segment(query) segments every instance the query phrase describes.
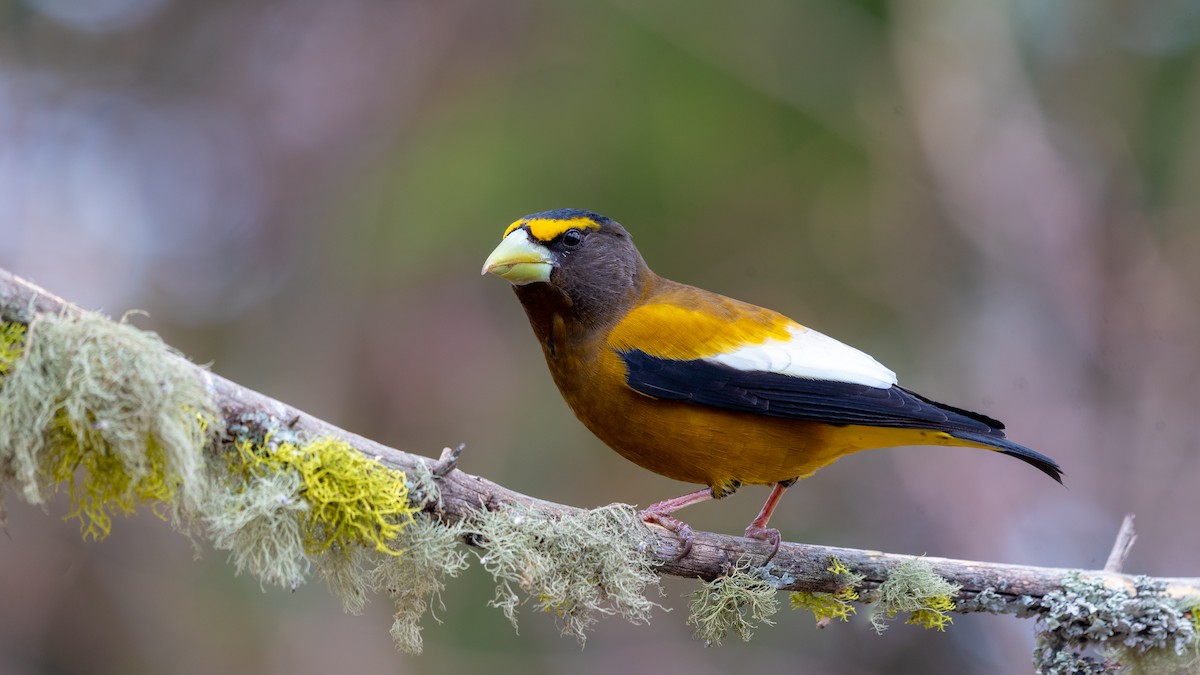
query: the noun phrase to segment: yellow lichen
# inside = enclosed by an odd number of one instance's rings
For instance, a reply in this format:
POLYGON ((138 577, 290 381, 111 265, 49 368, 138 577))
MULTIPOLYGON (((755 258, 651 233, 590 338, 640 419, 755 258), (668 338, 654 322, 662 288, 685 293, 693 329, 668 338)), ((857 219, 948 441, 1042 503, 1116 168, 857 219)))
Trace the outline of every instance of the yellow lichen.
POLYGON ((222 427, 209 394, 197 372, 153 334, 85 312, 76 316, 38 315, 25 330, 17 324, 0 325, 0 463, 0 477, 13 482, 28 503, 44 504, 45 495, 67 485, 71 498, 70 518, 79 518, 84 537, 102 540, 111 530, 111 515, 132 513, 138 502, 151 501, 157 514, 181 525, 200 505, 208 486, 203 450, 222 427))
POLYGON ((249 480, 282 472, 297 472, 301 478, 299 495, 309 506, 302 514, 305 550, 311 554, 322 553, 333 547, 346 550, 353 546, 364 546, 393 556, 403 553, 389 545, 413 519, 413 513, 419 510, 409 503, 404 473, 387 467, 376 460, 368 459, 343 440, 320 438, 301 445, 288 441, 255 444, 247 440, 238 441, 237 448, 249 480))
POLYGON ((832 593, 825 593, 801 591, 790 593, 790 605, 793 610, 806 609, 811 611, 819 625, 824 621, 835 619, 845 622, 849 621, 849 616, 856 613, 856 608, 848 603, 861 599, 856 589, 863 579, 863 575, 852 572, 839 558, 831 556, 827 570, 839 580, 839 589, 832 593))
POLYGON ((796 592, 790 593, 790 605, 793 610, 804 609, 811 610, 817 623, 827 619, 834 619, 847 622, 852 614, 856 614, 856 608, 848 602, 859 599, 858 593, 851 588, 844 588, 835 593, 796 592))
POLYGON ((6 376, 24 351, 26 327, 19 323, 2 321, 0 325, 0 377, 6 376))
MULTIPOLYGON (((835 556, 831 556, 829 559, 829 566, 827 567, 827 571, 836 576, 853 576, 853 573, 844 564, 840 559, 835 556)), ((861 582, 861 575, 859 579, 861 582)))
POLYGON ((927 629, 935 629, 943 633, 947 625, 953 624, 953 618, 947 613, 956 609, 956 605, 950 595, 926 598, 927 607, 911 612, 906 624, 920 625, 927 629))
MULTIPOLYGON (((65 413, 60 412, 56 417, 51 433, 55 440, 49 444, 45 466, 53 482, 68 485, 72 510, 67 514, 66 519, 79 518, 84 539, 102 540, 111 533, 111 513, 132 514, 139 500, 159 504, 169 504, 175 500, 179 476, 167 473, 165 453, 154 441, 147 444, 144 470, 135 479, 126 468, 123 458, 80 439, 87 437, 65 413)), ((154 513, 165 520, 168 515, 155 507, 154 513)))

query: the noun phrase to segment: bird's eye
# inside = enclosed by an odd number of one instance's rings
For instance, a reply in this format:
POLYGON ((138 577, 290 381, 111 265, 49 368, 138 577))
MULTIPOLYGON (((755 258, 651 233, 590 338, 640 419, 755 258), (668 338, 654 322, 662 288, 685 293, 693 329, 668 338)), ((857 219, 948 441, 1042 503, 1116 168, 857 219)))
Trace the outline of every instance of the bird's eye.
POLYGON ((578 247, 582 243, 584 236, 578 229, 570 229, 562 234, 562 243, 566 248, 571 249, 578 247))

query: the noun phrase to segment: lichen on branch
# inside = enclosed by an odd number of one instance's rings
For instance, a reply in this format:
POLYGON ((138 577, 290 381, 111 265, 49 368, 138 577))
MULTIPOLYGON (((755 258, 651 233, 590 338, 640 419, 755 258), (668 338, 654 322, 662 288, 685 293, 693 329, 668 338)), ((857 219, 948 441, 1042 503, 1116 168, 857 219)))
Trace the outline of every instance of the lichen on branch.
POLYGON ((518 607, 528 601, 558 619, 561 631, 583 642, 588 629, 599 614, 617 614, 635 624, 648 623, 650 611, 658 605, 645 597, 647 586, 657 586, 658 578, 651 559, 643 552, 647 549, 649 534, 629 505, 616 504, 570 514, 551 514, 517 504, 506 504, 494 511, 478 511, 467 522, 467 528, 479 552, 478 561, 497 581, 496 595, 489 604, 500 609, 516 628, 518 607))
POLYGON ((750 560, 744 558, 728 573, 710 582, 702 583, 701 587, 692 593, 687 624, 695 626, 695 637, 708 645, 719 645, 731 632, 743 641, 749 641, 758 625, 773 625, 772 617, 779 610, 778 588, 758 573, 761 569, 753 566, 750 560))
POLYGON ((878 600, 873 607, 871 622, 877 632, 882 633, 888 626, 888 621, 901 612, 910 614, 905 623, 920 625, 926 628, 941 631, 954 622, 948 613, 957 608, 954 601, 962 586, 950 582, 936 573, 928 563, 918 559, 905 561, 890 571, 887 578, 876 590, 878 600))
POLYGON ((8 322, 0 330, 0 476, 14 479, 26 501, 38 505, 61 484, 68 485, 72 506, 69 517, 78 518, 86 538, 102 539, 110 532, 112 514, 131 514, 139 502, 157 503, 161 514, 179 518, 183 512, 198 509, 208 487, 204 451, 221 429, 221 419, 196 370, 174 354, 157 336, 94 314, 36 315, 24 332, 8 322))
POLYGON ((1196 612, 1200 597, 1181 603, 1164 595, 1165 585, 1149 577, 1138 577, 1132 592, 1123 587, 1109 587, 1102 578, 1073 573, 1064 578, 1062 587, 1028 603, 1027 611, 1038 619, 1043 628, 1038 634, 1035 658, 1042 670, 1068 672, 1069 667, 1078 672, 1100 672, 1106 662, 1122 664, 1124 672, 1136 675, 1162 675, 1195 673, 1200 665, 1200 644, 1197 640, 1196 612), (1103 661, 1084 655, 1088 645, 1104 645, 1100 651, 1103 661))
POLYGON ((824 627, 828 622, 836 619, 842 622, 848 622, 851 615, 857 611, 851 602, 861 599, 857 589, 864 579, 864 575, 850 571, 841 560, 834 556, 829 558, 829 564, 826 570, 837 581, 838 589, 831 593, 804 591, 792 592, 789 597, 792 610, 807 609, 811 611, 819 627, 824 627))
POLYGON ((86 538, 104 538, 114 516, 146 503, 191 533, 209 536, 243 570, 267 583, 295 587, 315 569, 355 613, 373 592, 388 595, 397 607, 391 635, 402 650, 421 650, 420 621, 436 606, 445 580, 467 566, 469 546, 497 581, 496 605, 515 619, 517 606, 531 604, 555 616, 564 632, 581 638, 598 615, 609 613, 644 623, 655 604, 643 596, 662 574, 714 580, 696 593, 692 618, 705 642, 716 642, 730 633, 745 637, 776 613, 778 590, 796 591, 792 605, 811 609, 821 625, 851 615, 854 600, 876 602, 878 621, 907 611, 909 622, 940 629, 949 624, 949 612, 982 611, 1014 613, 1044 619, 1037 663, 1048 673, 1120 664, 1145 673, 1194 672, 1199 658, 1200 578, 1148 579, 1112 572, 1094 572, 930 558, 784 542, 771 564, 754 569, 770 547, 760 541, 695 531, 693 551, 682 559, 677 536, 641 525, 630 507, 616 505, 591 511, 542 501, 458 470, 430 471, 433 460, 388 448, 231 382, 186 361, 154 336, 85 312, 0 269, 0 487, 37 505, 64 487, 86 538), (1099 658, 1078 653, 1085 646, 1101 653, 1099 658))

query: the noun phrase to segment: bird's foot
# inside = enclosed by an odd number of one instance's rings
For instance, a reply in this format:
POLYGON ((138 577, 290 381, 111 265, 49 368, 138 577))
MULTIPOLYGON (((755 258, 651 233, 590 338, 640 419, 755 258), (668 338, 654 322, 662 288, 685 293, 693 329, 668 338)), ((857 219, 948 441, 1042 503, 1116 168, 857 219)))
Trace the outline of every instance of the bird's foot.
POLYGON ((779 529, 760 527, 753 524, 745 529, 745 537, 755 539, 766 541, 772 545, 772 549, 763 564, 773 559, 779 550, 781 542, 781 534, 779 529))
POLYGON ((683 560, 690 552, 694 541, 694 531, 688 524, 666 513, 655 511, 651 508, 641 512, 639 516, 643 522, 657 524, 676 534, 683 540, 680 551, 673 560, 675 561, 683 560))

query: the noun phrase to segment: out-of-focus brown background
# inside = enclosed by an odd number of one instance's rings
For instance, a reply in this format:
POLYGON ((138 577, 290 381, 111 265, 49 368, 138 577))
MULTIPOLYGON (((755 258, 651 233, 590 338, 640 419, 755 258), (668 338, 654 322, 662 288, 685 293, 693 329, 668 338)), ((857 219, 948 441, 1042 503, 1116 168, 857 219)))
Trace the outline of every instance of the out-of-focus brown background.
MULTIPOLYGON (((0 1, 0 264, 78 303, 116 315, 145 308, 140 324, 223 375, 401 449, 428 454, 465 441, 463 468, 533 495, 586 507, 621 501, 643 505, 690 489, 627 464, 584 431, 561 402, 508 284, 477 273, 505 225, 525 213, 566 206, 592 209, 624 222, 657 272, 774 308, 877 356, 920 393, 1003 418, 1016 439, 1057 459, 1067 471, 1065 489, 1017 461, 972 450, 909 448, 852 456, 789 491, 774 521, 791 540, 1007 562, 1092 567, 1102 565, 1123 513, 1137 512, 1139 538, 1126 569, 1147 574, 1195 575, 1200 543, 1190 517, 1200 511, 1195 422, 1200 391, 1200 78, 1200 6, 1187 0, 1038 2, 771 0, 740 5, 708 1, 475 2, 80 0, 0 1)), ((862 619, 817 631, 809 615, 784 611, 750 643, 704 649, 684 624, 690 581, 668 580, 664 611, 647 628, 603 620, 582 649, 536 611, 524 611, 519 637, 492 608, 487 576, 476 569, 450 587, 419 658, 392 651, 388 601, 376 598, 362 617, 347 616, 318 579, 289 594, 234 575, 222 554, 192 546, 148 513, 117 521, 110 540, 84 545, 60 498, 46 513, 10 497, 7 535, 0 538, 0 673, 617 672, 1028 673, 1033 625, 1010 618, 960 616, 946 635, 899 624, 877 638, 862 619)), ((696 527, 739 533, 766 493, 752 488, 684 514, 696 527)))

